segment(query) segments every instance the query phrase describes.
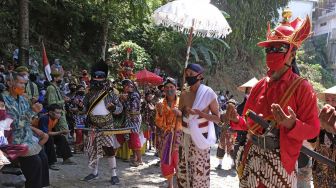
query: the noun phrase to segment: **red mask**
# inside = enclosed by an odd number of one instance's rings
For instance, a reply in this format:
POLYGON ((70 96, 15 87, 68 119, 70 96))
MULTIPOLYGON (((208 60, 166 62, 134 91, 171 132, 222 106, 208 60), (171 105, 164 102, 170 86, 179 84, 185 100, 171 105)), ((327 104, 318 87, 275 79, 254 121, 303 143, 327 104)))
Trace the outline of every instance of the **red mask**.
POLYGON ((268 53, 270 54, 266 54, 266 63, 268 67, 271 71, 277 71, 281 69, 284 65, 285 64, 285 60, 286 54, 282 53, 268 53))

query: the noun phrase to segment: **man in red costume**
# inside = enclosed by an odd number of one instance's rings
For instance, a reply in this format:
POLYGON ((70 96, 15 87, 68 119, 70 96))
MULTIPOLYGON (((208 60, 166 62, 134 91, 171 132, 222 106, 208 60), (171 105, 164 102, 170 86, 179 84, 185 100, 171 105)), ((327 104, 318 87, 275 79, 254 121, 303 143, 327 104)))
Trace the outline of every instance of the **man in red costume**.
POLYGON ((304 21, 299 18, 289 22, 292 12, 286 8, 283 13, 284 21, 271 32, 268 26, 267 40, 259 43, 258 46, 264 47, 266 52, 266 63, 269 69, 266 77, 260 80, 252 90, 244 109, 243 116, 249 109, 260 115, 265 119, 269 121, 272 128, 268 131, 263 130, 263 128, 248 118, 246 120, 238 114, 234 108, 228 108, 230 124, 234 130, 248 130, 248 141, 245 146, 238 151, 237 160, 237 169, 240 180, 240 187, 266 187, 270 188, 285 187, 297 187, 297 182, 295 166, 304 140, 312 139, 318 135, 320 125, 318 117, 317 100, 312 87, 307 80, 303 79, 292 71, 292 65, 295 61, 296 50, 298 49, 303 41, 309 37, 311 30, 311 24, 308 16, 304 21))

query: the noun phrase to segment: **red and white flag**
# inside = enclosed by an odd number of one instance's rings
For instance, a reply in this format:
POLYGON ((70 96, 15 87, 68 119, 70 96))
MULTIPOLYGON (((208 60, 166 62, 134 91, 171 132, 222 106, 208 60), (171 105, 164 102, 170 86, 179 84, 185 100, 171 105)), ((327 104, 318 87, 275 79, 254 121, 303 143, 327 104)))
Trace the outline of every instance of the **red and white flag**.
POLYGON ((42 60, 44 71, 46 77, 49 82, 52 80, 51 75, 51 69, 47 56, 45 48, 43 41, 42 40, 42 45, 43 49, 42 54, 42 60))

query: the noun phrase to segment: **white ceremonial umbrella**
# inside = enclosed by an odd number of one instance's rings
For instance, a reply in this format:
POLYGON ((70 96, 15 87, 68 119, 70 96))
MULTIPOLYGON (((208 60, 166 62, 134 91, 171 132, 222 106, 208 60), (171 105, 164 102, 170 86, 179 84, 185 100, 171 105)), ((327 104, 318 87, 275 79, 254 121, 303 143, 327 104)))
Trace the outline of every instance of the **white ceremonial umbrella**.
POLYGON ((222 38, 229 34, 232 31, 222 12, 218 8, 211 4, 210 5, 210 0, 176 0, 166 4, 155 10, 152 16, 153 20, 156 25, 162 25, 166 27, 171 27, 176 30, 185 34, 189 34, 187 46, 187 50, 185 66, 186 67, 188 63, 191 45, 193 36, 198 36, 216 38, 222 38))

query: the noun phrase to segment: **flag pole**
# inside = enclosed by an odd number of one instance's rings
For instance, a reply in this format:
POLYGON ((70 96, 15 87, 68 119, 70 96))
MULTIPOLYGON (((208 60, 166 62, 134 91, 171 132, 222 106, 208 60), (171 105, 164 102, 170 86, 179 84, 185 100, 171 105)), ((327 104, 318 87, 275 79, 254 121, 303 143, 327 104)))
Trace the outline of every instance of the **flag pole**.
POLYGON ((51 70, 50 66, 46 52, 43 40, 41 40, 42 44, 42 58, 43 70, 46 77, 49 82, 52 80, 51 75, 51 70))

